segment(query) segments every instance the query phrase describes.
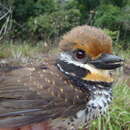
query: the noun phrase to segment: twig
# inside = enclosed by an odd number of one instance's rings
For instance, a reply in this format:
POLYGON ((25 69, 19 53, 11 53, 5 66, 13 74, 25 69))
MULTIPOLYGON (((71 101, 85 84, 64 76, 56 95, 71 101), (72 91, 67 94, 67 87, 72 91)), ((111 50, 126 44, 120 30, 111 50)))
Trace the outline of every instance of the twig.
POLYGON ((9 13, 9 8, 8 8, 2 4, 0 2, 0 5, 3 9, 8 10, 9 13))
POLYGON ((7 32, 7 31, 11 29, 12 25, 10 21, 11 21, 12 15, 12 8, 11 7, 9 8, 6 7, 1 4, 0 3, 0 7, 2 7, 4 12, 4 10, 8 10, 7 11, 4 15, 3 13, 3 16, 0 17, 0 21, 1 20, 5 19, 5 21, 1 27, 0 32, 0 41, 3 37, 7 32), (9 25, 9 29, 8 27, 9 25))
POLYGON ((10 13, 8 12, 1 17, 0 18, 1 21, 3 19, 10 13))

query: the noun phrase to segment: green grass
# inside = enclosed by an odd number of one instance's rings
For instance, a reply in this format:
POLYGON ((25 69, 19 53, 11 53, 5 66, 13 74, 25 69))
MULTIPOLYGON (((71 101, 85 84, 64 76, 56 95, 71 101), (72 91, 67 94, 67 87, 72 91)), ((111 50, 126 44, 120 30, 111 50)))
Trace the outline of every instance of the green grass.
POLYGON ((114 97, 113 102, 110 107, 108 112, 107 113, 107 114, 102 117, 99 117, 97 120, 93 121, 89 129, 92 130, 130 130, 130 87, 127 86, 126 83, 118 83, 113 89, 113 95, 114 97))

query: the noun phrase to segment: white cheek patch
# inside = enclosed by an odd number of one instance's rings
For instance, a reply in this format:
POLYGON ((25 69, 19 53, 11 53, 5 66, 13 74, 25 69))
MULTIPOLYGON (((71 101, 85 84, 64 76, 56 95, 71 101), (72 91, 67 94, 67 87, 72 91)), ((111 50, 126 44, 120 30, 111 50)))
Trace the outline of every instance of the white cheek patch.
POLYGON ((106 76, 110 75, 109 74, 109 70, 105 70, 97 69, 92 65, 88 63, 89 64, 84 64, 73 59, 71 55, 65 53, 61 53, 60 56, 60 60, 64 60, 63 61, 68 63, 69 64, 73 64, 80 67, 90 71, 92 73, 100 74, 106 76))
POLYGON ((65 53, 61 53, 60 56, 60 60, 64 60, 63 61, 68 63, 69 64, 73 64, 81 67, 83 64, 78 62, 73 59, 71 55, 65 53))

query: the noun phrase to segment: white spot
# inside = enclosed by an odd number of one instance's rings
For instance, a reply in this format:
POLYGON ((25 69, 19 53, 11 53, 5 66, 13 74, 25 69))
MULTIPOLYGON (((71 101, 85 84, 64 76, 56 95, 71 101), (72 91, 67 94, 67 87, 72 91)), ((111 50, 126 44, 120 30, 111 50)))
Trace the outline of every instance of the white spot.
POLYGON ((85 110, 81 110, 77 113, 77 117, 80 118, 84 116, 85 114, 85 110))
POLYGON ((26 68, 31 71, 35 71, 35 70, 34 66, 33 68, 26 68))
POLYGON ((55 81, 52 81, 52 84, 55 85, 55 81))
POLYGON ((43 69, 42 71, 45 72, 47 71, 43 69))
POLYGON ((18 78, 17 82, 20 83, 20 80, 18 78))
POLYGON ((40 74, 41 79, 43 76, 43 74, 40 74))
POLYGON ((38 88, 42 89, 44 87, 41 85, 39 85, 38 88))

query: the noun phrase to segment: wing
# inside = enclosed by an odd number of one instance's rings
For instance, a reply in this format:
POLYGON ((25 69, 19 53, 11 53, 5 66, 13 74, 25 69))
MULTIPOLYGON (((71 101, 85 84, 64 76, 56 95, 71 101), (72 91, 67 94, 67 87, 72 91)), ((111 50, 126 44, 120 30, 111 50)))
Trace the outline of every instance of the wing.
POLYGON ((77 112, 86 102, 87 98, 86 99, 86 94, 84 94, 70 83, 63 75, 59 72, 54 64, 49 65, 48 63, 37 66, 30 65, 26 66, 7 66, 1 67, 0 72, 1 75, 0 80, 0 126, 1 128, 6 127, 17 127, 22 126, 33 123, 54 119, 61 117, 64 118, 73 115, 73 113, 77 112))

